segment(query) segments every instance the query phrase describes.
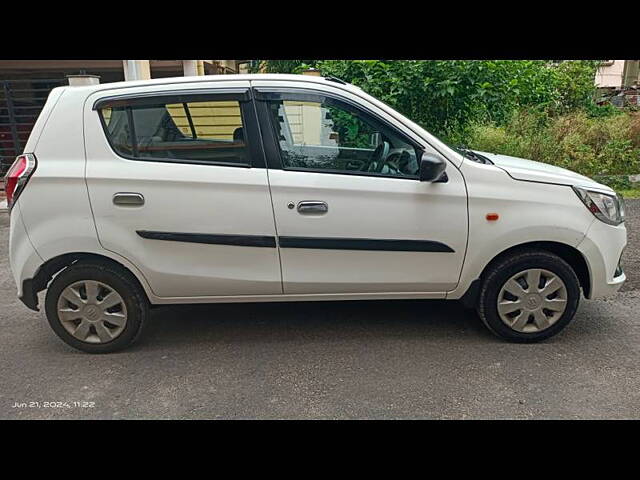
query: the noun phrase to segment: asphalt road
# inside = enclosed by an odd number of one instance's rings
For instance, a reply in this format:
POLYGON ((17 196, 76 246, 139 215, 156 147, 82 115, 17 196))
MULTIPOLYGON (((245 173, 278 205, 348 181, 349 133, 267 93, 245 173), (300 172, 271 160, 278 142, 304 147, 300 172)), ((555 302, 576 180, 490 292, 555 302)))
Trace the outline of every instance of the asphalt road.
POLYGON ((0 213, 0 419, 237 418, 345 419, 364 418, 432 418, 443 419, 502 418, 640 418, 640 238, 640 201, 627 201, 630 241, 624 260, 629 281, 617 296, 605 301, 583 301, 574 321, 565 331, 545 343, 534 345, 508 344, 490 335, 476 318, 455 302, 427 301, 344 302, 163 307, 155 310, 144 336, 136 346, 121 353, 95 356, 73 351, 54 336, 42 314, 29 311, 18 300, 8 264, 8 217, 0 213))

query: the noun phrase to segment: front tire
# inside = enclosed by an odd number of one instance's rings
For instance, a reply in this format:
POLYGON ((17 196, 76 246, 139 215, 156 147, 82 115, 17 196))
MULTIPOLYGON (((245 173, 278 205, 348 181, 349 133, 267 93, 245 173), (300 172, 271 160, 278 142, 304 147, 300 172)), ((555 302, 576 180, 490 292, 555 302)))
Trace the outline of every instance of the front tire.
POLYGON ((52 329, 67 344, 79 350, 90 353, 108 353, 123 349, 136 341, 140 334, 148 316, 148 302, 143 290, 131 273, 118 266, 105 262, 77 263, 65 269, 54 278, 47 291, 45 302, 46 316, 52 329))
POLYGON ((558 333, 568 325, 574 316, 578 306, 580 297, 580 286, 578 278, 570 265, 557 255, 544 251, 525 250, 517 252, 495 263, 486 273, 479 296, 478 313, 483 322, 494 334, 511 341, 525 343, 541 341, 558 333))

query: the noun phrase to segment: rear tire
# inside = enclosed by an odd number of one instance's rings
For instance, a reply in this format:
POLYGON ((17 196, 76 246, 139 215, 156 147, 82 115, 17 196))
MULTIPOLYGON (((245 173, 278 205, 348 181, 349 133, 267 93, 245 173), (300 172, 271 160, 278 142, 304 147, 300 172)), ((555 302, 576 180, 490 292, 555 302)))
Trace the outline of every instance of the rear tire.
POLYGON ((143 290, 131 273, 122 268, 107 262, 75 263, 62 271, 54 278, 47 291, 45 301, 46 316, 52 329, 67 344, 79 350, 89 353, 106 353, 118 351, 131 345, 138 339, 149 314, 148 300, 143 290))
POLYGON ((557 255, 546 251, 522 250, 502 259, 490 267, 485 276, 480 292, 477 311, 480 317, 489 330, 498 336, 514 342, 525 343, 536 342, 549 338, 558 333, 570 323, 578 307, 580 296, 580 286, 578 278, 570 265, 557 255))

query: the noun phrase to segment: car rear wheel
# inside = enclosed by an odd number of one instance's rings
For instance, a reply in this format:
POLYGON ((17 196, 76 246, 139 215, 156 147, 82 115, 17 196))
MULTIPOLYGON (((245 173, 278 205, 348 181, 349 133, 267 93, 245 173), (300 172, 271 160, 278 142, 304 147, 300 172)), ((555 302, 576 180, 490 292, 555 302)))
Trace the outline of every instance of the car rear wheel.
POLYGON ((148 314, 148 302, 142 289, 130 273, 114 265, 96 262, 91 264, 75 264, 64 270, 54 278, 46 294, 45 307, 47 318, 52 328, 61 339, 74 348, 91 353, 105 353, 117 351, 131 345, 139 336, 148 314))
POLYGON ((546 339, 556 334, 569 324, 576 312, 580 296, 580 286, 578 278, 570 265, 556 255, 545 251, 519 251, 491 266, 484 278, 479 298, 478 311, 480 317, 488 328, 496 335, 517 342, 534 342, 546 339))

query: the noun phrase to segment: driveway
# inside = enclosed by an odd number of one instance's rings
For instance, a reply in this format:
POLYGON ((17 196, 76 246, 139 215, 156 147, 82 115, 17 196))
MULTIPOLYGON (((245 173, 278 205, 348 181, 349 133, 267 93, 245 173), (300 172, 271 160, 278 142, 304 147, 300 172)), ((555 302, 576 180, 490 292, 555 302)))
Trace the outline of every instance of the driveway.
POLYGON ((338 302, 161 307, 155 310, 140 343, 122 353, 94 356, 77 352, 66 346, 51 332, 42 313, 31 312, 18 301, 8 264, 8 217, 0 215, 0 419, 103 418, 294 418, 348 419, 353 418, 640 418, 640 237, 640 200, 627 202, 630 239, 625 255, 625 267, 629 280, 619 295, 605 301, 582 301, 574 322, 563 332, 545 343, 534 345, 507 344, 488 333, 477 318, 455 302, 429 301, 338 302))

